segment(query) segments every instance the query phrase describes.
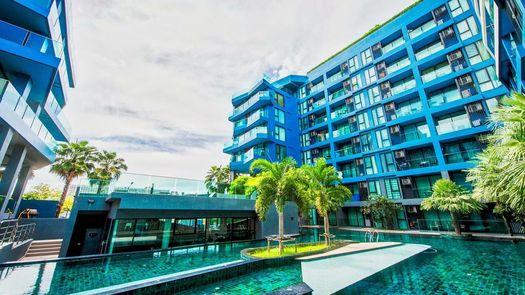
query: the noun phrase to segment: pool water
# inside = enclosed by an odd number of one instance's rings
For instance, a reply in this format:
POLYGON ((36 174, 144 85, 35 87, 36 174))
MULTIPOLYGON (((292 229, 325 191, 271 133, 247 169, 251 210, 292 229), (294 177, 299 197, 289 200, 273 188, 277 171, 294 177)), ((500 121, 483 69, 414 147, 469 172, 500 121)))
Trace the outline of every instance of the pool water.
MULTIPOLYGON (((443 238, 419 237, 404 235, 382 235, 380 241, 396 241, 431 245, 435 249, 435 253, 423 253, 373 275, 338 292, 340 294, 435 294, 525 294, 525 243, 514 244, 506 242, 467 241, 443 238)), ((265 242, 227 244, 202 247, 192 247, 178 250, 151 252, 82 260, 30 264, 0 269, 0 294, 64 294, 100 288, 236 260, 240 258, 240 249, 264 245, 265 242)), ((261 294, 302 282, 301 263, 295 263, 290 265, 261 270, 217 283, 201 286, 186 292, 185 294, 261 294)), ((364 234, 360 232, 334 231, 338 239, 348 239, 364 241, 364 234)), ((318 229, 304 231, 305 235, 301 240, 318 240, 318 229)))

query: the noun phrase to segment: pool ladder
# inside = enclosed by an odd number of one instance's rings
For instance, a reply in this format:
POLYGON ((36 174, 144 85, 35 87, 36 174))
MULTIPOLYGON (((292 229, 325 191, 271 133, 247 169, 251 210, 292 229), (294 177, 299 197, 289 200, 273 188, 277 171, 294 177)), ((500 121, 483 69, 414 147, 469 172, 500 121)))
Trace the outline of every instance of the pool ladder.
POLYGON ((379 242, 379 233, 377 230, 373 229, 370 229, 366 231, 365 236, 365 242, 379 242))

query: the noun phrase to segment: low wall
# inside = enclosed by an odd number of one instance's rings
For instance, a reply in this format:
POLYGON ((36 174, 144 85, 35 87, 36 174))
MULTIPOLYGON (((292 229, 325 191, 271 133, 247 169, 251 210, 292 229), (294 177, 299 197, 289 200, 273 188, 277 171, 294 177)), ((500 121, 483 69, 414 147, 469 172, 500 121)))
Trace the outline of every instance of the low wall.
POLYGON ((64 218, 33 218, 29 219, 19 219, 19 224, 25 224, 36 223, 35 230, 33 237, 34 240, 61 239, 65 237, 67 229, 67 224, 70 219, 64 218))
POLYGON ((31 240, 27 240, 20 244, 14 245, 12 244, 14 243, 7 243, 0 247, 0 263, 11 261, 16 261, 23 257, 31 244, 31 240))
POLYGON ((22 199, 15 217, 16 219, 20 213, 25 209, 36 209, 38 212, 38 218, 54 218, 58 202, 59 201, 53 200, 26 200, 22 199))

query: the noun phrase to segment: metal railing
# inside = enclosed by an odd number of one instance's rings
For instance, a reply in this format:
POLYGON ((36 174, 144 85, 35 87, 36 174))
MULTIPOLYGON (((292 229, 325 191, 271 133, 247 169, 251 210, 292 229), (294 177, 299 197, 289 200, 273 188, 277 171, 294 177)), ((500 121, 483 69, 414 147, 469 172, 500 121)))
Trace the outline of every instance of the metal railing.
POLYGON ((16 245, 21 243, 32 238, 36 225, 35 223, 25 224, 22 225, 18 224, 18 220, 14 219, 9 219, 7 220, 0 221, 0 246, 9 243, 13 243, 16 245))

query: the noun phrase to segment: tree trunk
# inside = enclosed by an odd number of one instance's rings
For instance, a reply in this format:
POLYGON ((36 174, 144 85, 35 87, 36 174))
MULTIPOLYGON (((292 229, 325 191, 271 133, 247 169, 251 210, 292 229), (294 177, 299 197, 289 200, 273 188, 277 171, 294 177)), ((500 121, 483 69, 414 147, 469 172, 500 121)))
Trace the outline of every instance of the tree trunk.
POLYGON ((284 230, 284 212, 280 212, 278 213, 279 221, 279 255, 282 255, 283 253, 283 248, 284 230))
POLYGON ((456 235, 461 235, 461 229, 459 223, 457 222, 455 214, 451 212, 450 215, 451 213, 452 222, 455 232, 456 235))
POLYGON ((511 221, 511 217, 509 213, 507 212, 503 212, 502 215, 505 226, 509 235, 512 236, 513 236, 513 234, 512 227, 510 223, 511 221))
POLYGON ((55 217, 58 218, 59 216, 65 201, 72 179, 72 177, 68 176, 66 179, 64 187, 56 210, 55 217))
POLYGON ((329 220, 328 213, 327 211, 324 217, 323 216, 324 224, 325 245, 330 246, 330 237, 329 220))

